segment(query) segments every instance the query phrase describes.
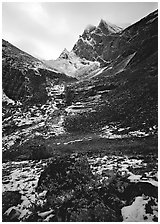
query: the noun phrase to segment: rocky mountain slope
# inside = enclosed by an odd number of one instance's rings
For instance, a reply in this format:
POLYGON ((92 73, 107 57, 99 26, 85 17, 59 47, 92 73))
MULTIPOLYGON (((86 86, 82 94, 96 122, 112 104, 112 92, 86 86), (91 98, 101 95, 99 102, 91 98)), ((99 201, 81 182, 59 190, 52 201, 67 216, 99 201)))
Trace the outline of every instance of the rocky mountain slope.
POLYGON ((46 86, 52 82, 56 83, 60 82, 64 82, 72 80, 64 74, 56 71, 47 67, 44 63, 30 55, 22 51, 8 42, 2 39, 2 69, 3 74, 2 87, 5 94, 11 99, 16 101, 20 101, 32 103, 43 103, 47 100, 48 94, 47 96, 46 86))
MULTIPOLYGON (((119 56, 123 57, 128 55, 141 49, 141 52, 144 51, 143 47, 148 43, 152 44, 156 39, 157 30, 158 16, 158 11, 155 11, 141 20, 123 30, 116 26, 111 24, 107 24, 105 21, 101 20, 98 27, 93 27, 86 29, 80 37, 76 44, 74 45, 73 50, 77 55, 93 61, 102 59, 108 62, 114 59, 114 60, 119 56)), ((155 42, 153 50, 157 47, 155 42)), ((148 50, 153 48, 148 46, 148 50)))
POLYGON ((64 49, 62 53, 60 55, 56 60, 45 60, 44 63, 51 68, 58 71, 62 73, 64 73, 69 76, 72 76, 78 78, 78 76, 76 73, 83 68, 87 69, 89 67, 93 67, 96 65, 98 69, 100 63, 92 62, 83 58, 78 57, 73 51, 70 52, 66 49, 64 49))
POLYGON ((86 76, 86 73, 91 73, 91 71, 96 70, 97 74, 100 70, 100 61, 102 64, 103 60, 100 55, 100 51, 103 47, 102 40, 107 36, 118 33, 123 30, 121 28, 109 23, 107 23, 103 20, 101 20, 98 26, 89 26, 85 29, 83 34, 80 37, 78 41, 73 48, 74 49, 70 52, 65 49, 64 50, 60 55, 58 59, 54 60, 49 60, 44 61, 47 65, 54 69, 56 69, 59 71, 64 72, 68 75, 81 79, 82 75, 86 76))
POLYGON ((155 11, 131 26, 123 30, 118 27, 101 20, 98 26, 88 26, 70 53, 65 49, 56 61, 42 62, 3 40, 3 59, 2 63, 3 69, 3 116, 2 120, 3 138, 3 168, 2 181, 3 185, 2 206, 2 213, 3 221, 28 221, 32 222, 43 221, 61 222, 65 221, 86 222, 112 222, 133 221, 140 222, 153 221, 157 222, 158 218, 158 149, 157 145, 158 119, 158 29, 158 11, 155 11))
POLYGON ((113 67, 115 63, 119 62, 134 53, 136 53, 136 57, 134 57, 134 61, 135 60, 141 57, 145 58, 148 53, 149 55, 151 50, 153 53, 156 48, 157 50, 157 21, 158 11, 155 11, 141 20, 123 30, 123 29, 115 25, 105 21, 101 20, 98 26, 89 25, 80 36, 77 42, 74 46, 71 52, 70 52, 65 49, 61 54, 58 59, 54 60, 46 61, 44 62, 52 68, 59 71, 71 76, 76 77, 79 79, 85 79, 86 74, 90 73, 91 75, 91 76, 101 72, 101 68, 109 67, 113 67), (148 48, 144 47, 149 44, 148 48), (91 74, 93 70, 93 74, 91 74))
POLYGON ((118 37, 120 32, 123 30, 121 28, 109 23, 107 23, 103 20, 101 20, 98 26, 90 26, 84 30, 83 34, 80 37, 75 45, 74 44, 73 51, 79 56, 85 58, 92 61, 98 60, 103 62, 103 58, 102 55, 104 51, 108 51, 107 46, 109 46, 111 41, 112 41, 118 37))
MULTIPOLYGON (((157 126, 157 114, 158 108, 157 104, 158 90, 157 81, 158 69, 157 71, 158 63, 158 19, 157 10, 143 19, 123 31, 114 39, 115 35, 112 41, 107 42, 107 46, 112 45, 113 52, 107 51, 109 56, 105 57, 105 46, 103 49, 102 55, 109 64, 103 68, 101 72, 90 77, 90 79, 83 83, 78 83, 72 87, 75 92, 74 97, 74 101, 78 101, 83 99, 86 103, 89 102, 98 96, 99 100, 98 104, 94 104, 94 112, 86 114, 79 119, 85 122, 81 125, 84 129, 94 127, 93 123, 99 124, 100 126, 111 122, 119 122, 127 127, 132 126, 136 128, 147 129, 157 126)), ((74 130, 76 126, 75 123, 77 118, 73 118, 74 130)), ((79 42, 74 46, 80 47, 79 42)), ((82 122, 78 121, 78 124, 82 122)))

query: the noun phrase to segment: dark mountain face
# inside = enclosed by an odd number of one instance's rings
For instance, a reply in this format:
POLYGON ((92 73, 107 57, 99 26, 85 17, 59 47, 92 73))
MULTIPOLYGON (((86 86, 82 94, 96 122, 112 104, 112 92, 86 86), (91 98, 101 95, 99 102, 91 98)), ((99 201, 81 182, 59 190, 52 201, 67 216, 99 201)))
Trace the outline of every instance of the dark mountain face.
POLYGON ((116 25, 106 23, 104 20, 101 20, 98 26, 96 27, 90 27, 86 29, 80 37, 77 43, 74 45, 73 50, 79 57, 85 58, 89 60, 94 61, 101 57, 104 50, 112 40, 118 36, 118 35, 122 30, 121 28, 116 26, 116 25))
MULTIPOLYGON (((93 77, 83 84, 83 88, 81 83, 73 87, 75 91, 75 102, 82 98, 85 101, 91 102, 89 101, 98 95, 100 97, 97 106, 95 105, 94 109, 96 112, 82 116, 81 116, 81 122, 75 117, 73 130, 75 128, 76 119, 78 124, 83 122, 82 127, 83 131, 94 126, 93 122, 97 127, 111 122, 119 122, 126 126, 133 126, 134 128, 149 129, 150 127, 157 126, 157 112, 158 108, 157 104, 158 90, 157 81, 158 69, 158 12, 156 11, 119 33, 112 33, 107 35, 103 33, 103 46, 98 55, 105 60, 104 68, 93 77)), ((87 54, 94 57, 94 61, 97 56, 93 56, 98 51, 99 47, 98 42, 92 46, 92 50, 88 50, 85 45, 90 46, 86 40, 89 40, 95 43, 95 28, 90 32, 84 33, 73 49, 77 54, 87 58, 89 57, 85 54, 86 48, 87 50, 87 54), (94 54, 91 54, 93 49, 94 54)), ((96 40, 101 40, 101 37, 96 40)), ((71 123, 69 120, 70 126, 71 128, 71 123)))
POLYGON ((101 20, 101 21, 97 28, 85 30, 83 34, 80 37, 77 43, 74 45, 73 50, 78 56, 83 57, 90 60, 96 60, 109 62, 116 59, 118 57, 126 56, 141 49, 142 52, 147 49, 143 49, 149 42, 148 50, 153 48, 153 52, 157 46, 157 42, 158 16, 158 11, 155 11, 135 24, 123 30, 116 26, 107 24, 105 21, 101 20), (154 42, 154 46, 150 45, 154 42))
POLYGON ((44 63, 30 55, 22 51, 3 39, 2 44, 2 68, 3 72, 2 85, 4 93, 11 99, 18 101, 29 102, 33 104, 36 103, 42 103, 46 102, 48 95, 47 96, 46 86, 51 82, 55 83, 60 82, 66 82, 72 80, 64 74, 58 72, 48 68, 44 63))

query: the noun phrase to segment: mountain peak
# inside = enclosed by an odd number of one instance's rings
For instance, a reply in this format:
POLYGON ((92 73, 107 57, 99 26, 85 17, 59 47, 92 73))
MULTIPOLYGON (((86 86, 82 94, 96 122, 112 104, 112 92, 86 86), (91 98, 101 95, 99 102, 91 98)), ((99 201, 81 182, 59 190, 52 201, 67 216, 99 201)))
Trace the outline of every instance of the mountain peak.
POLYGON ((114 33, 118 33, 123 30, 122 29, 122 28, 119 27, 113 24, 108 21, 106 21, 103 19, 101 19, 99 24, 98 27, 99 28, 105 33, 109 34, 114 33))
POLYGON ((65 47, 64 49, 60 55, 59 58, 68 59, 69 53, 69 52, 65 47))
POLYGON ((99 26, 103 25, 107 25, 107 22, 103 19, 101 19, 99 25, 99 26))
POLYGON ((91 24, 87 25, 87 26, 84 31, 85 32, 91 32, 96 29, 96 26, 95 26, 91 24))

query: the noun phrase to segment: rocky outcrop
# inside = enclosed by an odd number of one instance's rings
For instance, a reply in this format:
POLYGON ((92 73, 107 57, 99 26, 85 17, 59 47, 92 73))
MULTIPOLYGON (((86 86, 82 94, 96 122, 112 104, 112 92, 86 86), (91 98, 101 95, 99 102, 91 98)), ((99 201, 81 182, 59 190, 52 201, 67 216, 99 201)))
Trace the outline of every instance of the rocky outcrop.
POLYGON ((103 198, 100 193, 101 191, 105 191, 105 188, 101 190, 98 179, 92 174, 90 167, 86 158, 82 157, 78 158, 77 156, 61 156, 55 159, 45 170, 42 174, 39 180, 37 190, 39 193, 47 190, 46 199, 46 203, 43 205, 45 209, 50 207, 52 210, 52 216, 50 221, 69 221, 73 222, 92 221, 92 222, 97 221, 117 221, 121 220, 120 210, 118 206, 113 209, 103 198))
POLYGON ((10 221, 13 222, 18 221, 18 216, 21 214, 13 207, 16 206, 21 203, 21 194, 17 191, 7 191, 3 193, 2 198, 3 201, 2 206, 3 221, 8 222, 6 221, 10 221))

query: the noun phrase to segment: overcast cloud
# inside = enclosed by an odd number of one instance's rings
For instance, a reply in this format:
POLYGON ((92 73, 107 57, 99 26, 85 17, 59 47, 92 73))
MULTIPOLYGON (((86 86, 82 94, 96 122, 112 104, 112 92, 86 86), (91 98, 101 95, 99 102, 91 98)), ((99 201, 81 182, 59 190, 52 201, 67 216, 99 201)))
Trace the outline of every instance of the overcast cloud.
POLYGON ((126 24, 132 24, 148 14, 158 8, 158 3, 154 2, 138 3, 133 2, 115 3, 104 2, 100 3, 74 2, 69 3, 63 2, 56 3, 54 2, 46 3, 16 2, 3 2, 2 7, 2 37, 6 40, 34 56, 44 59, 56 59, 65 47, 70 51, 73 47, 79 36, 88 24, 98 25, 101 18, 117 25, 126 24))

